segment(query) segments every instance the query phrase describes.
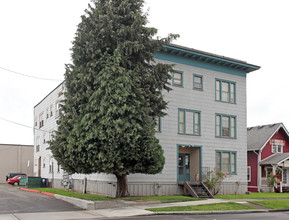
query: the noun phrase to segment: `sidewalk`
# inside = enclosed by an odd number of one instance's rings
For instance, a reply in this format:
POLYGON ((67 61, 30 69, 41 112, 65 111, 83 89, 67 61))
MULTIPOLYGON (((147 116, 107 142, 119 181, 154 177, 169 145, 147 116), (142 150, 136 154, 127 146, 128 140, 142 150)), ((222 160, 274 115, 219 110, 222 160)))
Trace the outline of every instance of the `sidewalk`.
MULTIPOLYGON (((156 215, 160 214, 162 215, 171 214, 169 215, 184 213, 184 212, 169 212, 165 213, 163 212, 159 213, 151 212, 144 209, 152 208, 161 207, 182 206, 208 204, 225 202, 229 202, 229 200, 217 199, 209 199, 207 200, 195 201, 185 202, 163 203, 154 204, 150 203, 139 205, 127 207, 123 207, 103 209, 93 210, 59 212, 53 212, 31 213, 26 213, 8 214, 0 215, 0 220, 55 220, 78 219, 100 219, 122 217, 127 217, 145 215, 156 215)), ((232 213, 237 213, 260 212, 268 212, 269 210, 264 208, 262 209, 258 209, 257 206, 255 210, 227 211, 221 211, 199 212, 185 212, 187 214, 202 214, 206 213, 209 214, 232 213)), ((239 200, 234 202, 242 203, 243 204, 248 202, 239 200)), ((275 209, 271 211, 276 211, 275 209)))

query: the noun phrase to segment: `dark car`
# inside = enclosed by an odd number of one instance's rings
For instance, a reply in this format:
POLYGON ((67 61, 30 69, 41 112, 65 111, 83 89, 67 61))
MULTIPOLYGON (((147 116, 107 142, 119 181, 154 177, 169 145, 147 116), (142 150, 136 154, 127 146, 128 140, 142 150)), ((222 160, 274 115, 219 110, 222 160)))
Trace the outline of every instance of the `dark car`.
POLYGON ((9 184, 18 186, 20 184, 20 180, 21 178, 25 178, 28 176, 24 175, 19 175, 17 176, 16 176, 12 178, 8 179, 7 183, 8 181, 8 185, 9 184))
POLYGON ((27 176, 26 175, 25 173, 8 173, 8 175, 6 177, 6 181, 8 181, 8 179, 12 178, 19 175, 23 176, 27 176))

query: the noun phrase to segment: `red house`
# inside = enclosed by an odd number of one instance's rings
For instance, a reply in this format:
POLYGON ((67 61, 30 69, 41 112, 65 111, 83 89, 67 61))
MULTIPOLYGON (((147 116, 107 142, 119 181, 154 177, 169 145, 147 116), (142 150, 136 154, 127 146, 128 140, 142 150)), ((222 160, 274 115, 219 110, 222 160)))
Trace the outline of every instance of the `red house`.
POLYGON ((266 172, 276 174, 276 169, 281 168, 283 172, 279 174, 277 179, 278 185, 278 190, 281 192, 289 191, 289 134, 283 123, 276 123, 278 124, 273 124, 253 127, 247 128, 247 154, 248 166, 247 170, 248 186, 248 191, 255 192, 268 192, 269 188, 267 185, 266 176, 266 172))

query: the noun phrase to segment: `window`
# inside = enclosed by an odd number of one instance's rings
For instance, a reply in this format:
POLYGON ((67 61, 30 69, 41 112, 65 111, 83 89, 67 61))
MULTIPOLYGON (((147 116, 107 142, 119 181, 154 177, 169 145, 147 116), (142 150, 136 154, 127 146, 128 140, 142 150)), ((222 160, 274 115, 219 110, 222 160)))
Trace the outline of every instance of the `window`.
POLYGON ((39 128, 43 127, 44 125, 43 112, 39 115, 39 128))
POLYGON ((40 146, 40 139, 38 136, 36 139, 36 152, 39 152, 40 146))
POLYGON ((224 80, 216 79, 216 100, 219 101, 231 103, 236 103, 236 84, 237 83, 224 80))
POLYGON ((51 105, 50 108, 50 117, 53 116, 53 105, 51 105))
POLYGON ((49 117, 49 108, 47 108, 46 111, 46 119, 50 118, 49 117))
POLYGON ((58 118, 59 116, 60 107, 60 103, 61 102, 57 101, 55 107, 55 111, 56 109, 55 114, 55 118, 58 118))
POLYGON ((203 76, 195 74, 193 76, 193 89, 198 90, 203 90, 203 76))
POLYGON ((43 158, 43 168, 45 168, 46 163, 45 162, 45 158, 43 158))
POLYGON ((222 171, 228 174, 234 174, 238 173, 236 171, 236 152, 226 151, 217 151, 216 154, 216 167, 217 169, 222 171))
POLYGON ((54 169, 53 164, 53 159, 51 156, 49 159, 49 173, 52 173, 53 171, 53 167, 54 169))
POLYGON ((200 135, 201 135, 201 127, 200 122, 201 112, 199 111, 183 109, 179 109, 178 114, 178 133, 181 134, 200 135))
POLYGON ((216 137, 221 137, 236 138, 236 116, 217 114, 216 115, 216 137))
POLYGON ((248 166, 247 169, 247 181, 250 182, 251 182, 251 166, 248 166))
POLYGON ((43 144, 45 144, 46 143, 45 134, 44 132, 43 137, 43 144))
POLYGON ((183 87, 183 72, 177 71, 175 72, 173 72, 172 75, 172 84, 175 86, 183 87))
POLYGON ((281 145, 272 145, 272 153, 283 153, 283 146, 281 145))
POLYGON ((161 118, 159 117, 157 117, 155 121, 155 131, 157 132, 161 132, 161 118))

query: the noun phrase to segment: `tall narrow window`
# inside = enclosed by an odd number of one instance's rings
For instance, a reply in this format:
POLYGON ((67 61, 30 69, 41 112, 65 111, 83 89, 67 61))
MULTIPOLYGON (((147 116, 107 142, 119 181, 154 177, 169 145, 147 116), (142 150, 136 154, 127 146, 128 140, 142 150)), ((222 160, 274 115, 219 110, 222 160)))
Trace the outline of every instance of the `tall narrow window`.
POLYGON ((221 137, 236 138, 236 116, 217 114, 216 115, 216 137, 221 137))
POLYGON ((175 72, 173 72, 172 75, 173 80, 172 83, 175 87, 176 86, 182 87, 183 85, 183 72, 177 71, 175 72))
POLYGON ((251 166, 248 166, 247 169, 247 181, 250 182, 251 182, 251 166))
POLYGON ((195 74, 193 76, 193 89, 198 90, 203 90, 203 76, 195 74))
POLYGON ((158 116, 155 120, 155 131, 157 132, 161 132, 161 118, 159 117, 158 116))
POLYGON ((184 109, 179 109, 178 118, 178 133, 181 134, 200 135, 201 135, 201 112, 199 111, 184 109))
POLYGON ((231 103, 236 103, 236 83, 234 82, 224 80, 216 79, 216 100, 219 101, 231 103))

